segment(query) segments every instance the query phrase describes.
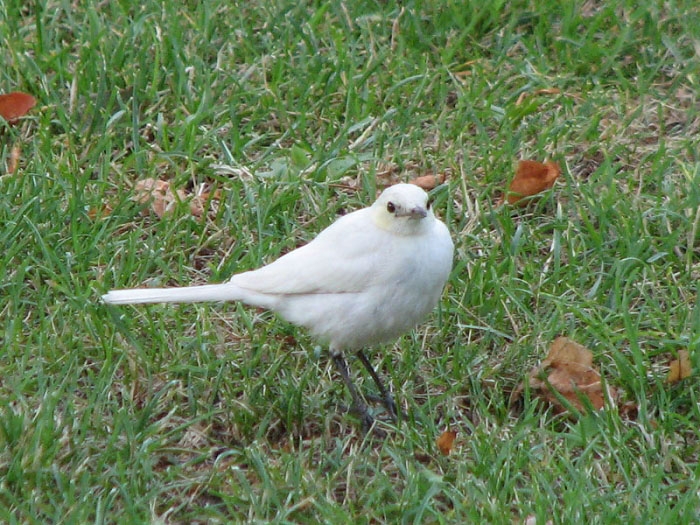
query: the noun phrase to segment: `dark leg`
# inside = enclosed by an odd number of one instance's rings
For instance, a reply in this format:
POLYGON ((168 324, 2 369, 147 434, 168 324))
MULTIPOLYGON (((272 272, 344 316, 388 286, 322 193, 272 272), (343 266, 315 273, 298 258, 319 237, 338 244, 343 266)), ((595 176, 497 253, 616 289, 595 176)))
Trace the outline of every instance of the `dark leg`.
POLYGON ((396 421, 397 417, 397 410, 396 405, 390 392, 384 385, 381 379, 369 360, 363 352, 360 349, 357 353, 358 358, 370 374, 378 389, 382 398, 382 401, 386 409, 393 420, 396 421))
POLYGON ((350 377, 348 367, 343 355, 341 352, 335 352, 331 351, 331 356, 336 368, 340 374, 351 395, 353 402, 353 410, 357 413, 360 418, 363 432, 367 433, 374 423, 374 419, 369 413, 366 403, 360 395, 350 377))

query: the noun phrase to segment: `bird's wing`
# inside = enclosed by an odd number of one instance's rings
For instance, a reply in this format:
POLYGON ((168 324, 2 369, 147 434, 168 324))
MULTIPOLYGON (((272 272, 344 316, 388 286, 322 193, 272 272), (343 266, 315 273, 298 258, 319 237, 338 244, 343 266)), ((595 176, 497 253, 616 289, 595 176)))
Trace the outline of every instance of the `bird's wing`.
POLYGON ((381 248, 385 241, 386 232, 380 230, 374 226, 366 210, 359 210, 341 218, 319 234, 313 241, 281 257, 275 261, 257 270, 238 274, 232 277, 231 282, 239 287, 260 293, 280 295, 297 294, 354 293, 365 290, 374 280, 382 268, 384 258, 381 255, 381 248))

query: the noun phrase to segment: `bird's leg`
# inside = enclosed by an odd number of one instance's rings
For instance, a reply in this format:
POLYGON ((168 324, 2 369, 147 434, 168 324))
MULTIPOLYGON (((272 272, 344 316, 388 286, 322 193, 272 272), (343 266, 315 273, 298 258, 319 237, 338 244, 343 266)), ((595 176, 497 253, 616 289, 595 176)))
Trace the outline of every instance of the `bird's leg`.
POLYGON ((376 385, 380 393, 383 403, 391 418, 396 422, 397 416, 397 410, 396 405, 390 391, 386 388, 377 372, 376 372, 371 363, 361 349, 357 353, 358 358, 370 374, 376 385))
POLYGON ((342 352, 331 349, 331 356, 335 365, 351 395, 353 402, 353 409, 359 416, 361 420, 362 429, 364 433, 368 432, 374 423, 374 419, 369 413, 368 407, 356 388, 350 377, 348 367, 342 352))

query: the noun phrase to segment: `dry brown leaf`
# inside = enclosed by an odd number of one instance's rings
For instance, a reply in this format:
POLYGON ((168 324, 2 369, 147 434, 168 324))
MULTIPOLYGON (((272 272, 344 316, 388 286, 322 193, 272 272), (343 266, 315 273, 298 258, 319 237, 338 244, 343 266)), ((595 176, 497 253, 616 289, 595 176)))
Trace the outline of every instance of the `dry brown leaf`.
POLYGON ((426 191, 430 191, 439 185, 445 182, 446 178, 446 173, 439 173, 437 174, 431 174, 417 177, 410 181, 410 183, 418 186, 426 191))
POLYGON ((437 438, 436 443, 439 450, 443 455, 449 455, 452 449, 457 435, 456 431, 446 430, 437 438))
POLYGON ((199 217, 203 216, 205 211, 205 206, 208 200, 220 202, 223 196, 223 191, 219 188, 215 189, 212 191, 204 191, 201 187, 197 192, 191 194, 191 199, 189 204, 192 215, 199 217))
MULTIPOLYGON (((617 396, 612 388, 604 388, 599 372, 592 365, 592 352, 585 347, 566 337, 558 337, 552 344, 547 358, 530 372, 529 379, 530 388, 533 393, 552 405, 557 413, 565 413, 568 409, 567 403, 562 403, 562 397, 571 405, 580 411, 585 411, 587 404, 582 401, 585 397, 596 410, 603 409, 606 399, 612 399, 617 396)), ((519 397, 524 388, 524 384, 520 384, 513 395, 519 397)))
POLYGON ((689 353, 687 350, 680 350, 678 353, 678 359, 672 360, 670 363, 670 369, 667 377, 666 382, 672 384, 681 381, 681 380, 691 376, 692 370, 689 353))
POLYGON ((514 204, 526 197, 532 196, 551 188, 561 172, 557 163, 550 161, 545 163, 529 160, 521 160, 519 162, 516 174, 509 187, 507 194, 507 199, 510 204, 514 204))
POLYGON ((169 182, 157 179, 149 178, 138 181, 135 185, 133 200, 142 204, 150 204, 150 208, 157 217, 162 218, 166 213, 170 212, 178 200, 184 200, 178 198, 172 190, 169 182))
POLYGON ((621 419, 626 420, 632 421, 637 420, 639 413, 639 408, 638 404, 632 401, 628 401, 619 405, 618 409, 621 419))
POLYGON ((532 92, 528 92, 528 91, 521 93, 516 101, 515 105, 520 106, 524 101, 526 99, 532 96, 543 95, 553 95, 560 94, 561 90, 557 88, 544 88, 532 92))
POLYGON ((10 123, 14 123, 21 117, 27 114, 27 113, 36 103, 34 97, 28 94, 20 92, 13 92, 0 95, 0 116, 10 123))
POLYGON ((196 217, 201 217, 204 213, 204 206, 209 196, 209 193, 201 193, 203 194, 193 195, 189 202, 189 206, 191 214, 196 217))
POLYGON ((113 211, 112 207, 108 204, 104 204, 103 206, 99 207, 93 207, 89 209, 87 215, 92 220, 100 219, 109 216, 113 211))
POLYGON ((181 189, 173 191, 170 182, 158 179, 148 178, 137 182, 134 187, 134 191, 133 200, 142 204, 150 204, 151 211, 160 218, 171 212, 179 202, 188 202, 189 209, 191 214, 196 217, 200 217, 204 214, 205 204, 211 198, 215 200, 220 200, 221 195, 221 191, 217 189, 212 196, 211 192, 201 191, 201 193, 188 193, 181 189))

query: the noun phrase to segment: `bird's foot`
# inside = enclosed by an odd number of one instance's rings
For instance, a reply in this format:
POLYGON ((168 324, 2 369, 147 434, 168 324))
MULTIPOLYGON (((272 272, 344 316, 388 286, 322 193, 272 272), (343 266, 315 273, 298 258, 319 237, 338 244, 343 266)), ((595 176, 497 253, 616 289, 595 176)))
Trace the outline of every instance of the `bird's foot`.
POLYGON ((399 413, 401 414, 401 419, 407 419, 407 414, 402 411, 400 413, 391 393, 386 390, 383 396, 368 395, 364 396, 370 401, 382 404, 386 410, 390 418, 393 422, 397 422, 399 413))
POLYGON ((393 421, 396 422, 398 413, 396 404, 390 392, 386 391, 383 397, 383 404, 390 416, 393 421))
MULTIPOLYGON (((350 378, 348 368, 342 353, 338 352, 330 354, 334 363, 349 391, 353 400, 353 404, 350 411, 358 416, 360 420, 363 433, 367 434, 371 429, 376 436, 386 437, 386 433, 378 428, 374 425, 374 419, 369 412, 367 405, 350 378)), ((378 385, 382 394, 382 400, 388 408, 387 409, 395 420, 396 408, 390 394, 379 381, 378 385)), ((377 382, 378 380, 376 373, 372 369, 373 376, 377 382)), ((367 361, 365 357, 363 361, 367 361)))
POLYGON ((349 410, 349 413, 358 418, 360 422, 360 427, 363 435, 367 435, 371 432, 372 435, 382 439, 387 438, 387 433, 375 425, 375 418, 371 415, 367 406, 363 404, 361 405, 354 404, 349 410))

